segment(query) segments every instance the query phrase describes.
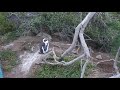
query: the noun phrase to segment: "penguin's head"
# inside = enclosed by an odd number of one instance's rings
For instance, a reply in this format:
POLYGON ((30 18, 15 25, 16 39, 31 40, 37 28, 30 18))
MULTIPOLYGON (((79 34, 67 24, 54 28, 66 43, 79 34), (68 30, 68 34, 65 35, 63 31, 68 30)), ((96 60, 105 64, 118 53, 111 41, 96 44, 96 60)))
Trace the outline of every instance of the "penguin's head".
POLYGON ((45 37, 43 40, 43 43, 48 43, 48 41, 45 37))

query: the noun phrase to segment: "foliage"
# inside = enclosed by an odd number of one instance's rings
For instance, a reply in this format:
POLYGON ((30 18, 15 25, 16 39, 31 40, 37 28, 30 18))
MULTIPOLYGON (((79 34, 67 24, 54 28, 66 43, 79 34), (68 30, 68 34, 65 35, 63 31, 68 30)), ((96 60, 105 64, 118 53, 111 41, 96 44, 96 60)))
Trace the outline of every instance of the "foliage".
POLYGON ((109 13, 111 14, 111 18, 109 22, 107 22, 107 24, 110 30, 107 32, 109 32, 108 35, 110 35, 111 39, 110 38, 110 43, 111 45, 110 46, 112 54, 115 55, 120 45, 120 37, 119 39, 120 35, 120 21, 119 17, 120 17, 119 13, 109 13))
MULTIPOLYGON (((89 23, 87 27, 86 28, 85 32, 88 36, 92 38, 92 43, 96 44, 96 48, 98 48, 98 49, 106 52, 115 51, 114 47, 115 48, 117 48, 114 44, 115 42, 118 37, 119 37, 118 35, 120 32, 119 27, 120 29, 120 21, 119 17, 120 17, 119 13, 107 12, 103 13, 97 13, 89 23)), ((35 32, 37 33, 41 31, 44 31, 45 33, 46 29, 48 33, 52 35, 57 32, 61 33, 60 37, 65 40, 72 40, 75 28, 82 20, 86 15, 88 13, 84 12, 80 12, 82 13, 76 12, 41 12, 41 14, 37 17, 36 18, 31 20, 31 22, 30 26, 34 27, 33 32, 35 32), (39 31, 37 32, 35 31, 39 31)), ((95 46, 92 45, 93 49, 95 46)), ((116 43, 120 43, 118 42, 116 42, 116 43)), ((118 45, 120 44, 116 44, 118 45)), ((89 42, 88 43, 89 45, 89 42)))
POLYGON ((17 56, 15 52, 8 50, 4 50, 6 51, 1 51, 0 54, 0 59, 4 67, 2 68, 6 71, 10 71, 17 63, 16 64, 17 58, 17 56))
POLYGON ((2 35, 9 32, 14 30, 14 25, 8 21, 7 17, 4 15, 6 14, 1 12, 0 15, 0 35, 2 35))
MULTIPOLYGON (((80 69, 81 71, 80 66, 80 62, 75 62, 75 63, 69 66, 63 67, 65 66, 56 66, 58 65, 54 66, 48 65, 43 65, 38 69, 36 71, 34 77, 39 78, 79 78, 80 76, 80 69)), ((86 69, 85 76, 86 77, 90 74, 91 70, 95 67, 90 63, 89 63, 86 69)), ((71 60, 67 60, 67 58, 64 60, 69 61, 71 60)))
MULTIPOLYGON (((75 28, 82 20, 87 14, 89 12, 15 12, 16 15, 22 20, 22 24, 19 27, 17 31, 16 29, 18 37, 19 36, 22 35, 37 35, 40 31, 46 32, 54 36, 54 33, 62 33, 58 36, 60 36, 62 40, 72 40, 75 28), (27 15, 30 14, 31 16, 27 15)), ((118 35, 120 31, 119 32, 120 25, 120 21, 119 16, 120 18, 119 12, 104 12, 100 13, 98 12, 89 23, 87 27, 86 28, 85 32, 88 36, 92 38, 92 43, 96 44, 97 42, 97 48, 98 48, 103 51, 106 51, 111 52, 109 51, 113 49, 114 44, 113 44, 118 35)), ((1 15, 2 15, 5 17, 2 13, 1 15)), ((87 38, 86 35, 85 38, 87 38)), ((90 43, 88 42, 87 42, 88 44, 90 43)), ((91 46, 95 47, 92 45, 91 45, 91 46)))
POLYGON ((31 30, 37 30, 34 32, 38 31, 42 31, 47 32, 52 35, 57 32, 58 32, 62 33, 63 37, 61 36, 62 38, 67 39, 65 38, 73 37, 73 33, 75 29, 75 27, 76 27, 79 22, 80 24, 81 17, 80 19, 80 14, 76 12, 77 13, 71 12, 42 12, 41 15, 40 15, 34 19, 31 20, 31 26, 36 28, 31 30))
MULTIPOLYGON (((112 54, 114 50, 115 52, 117 47, 118 48, 120 44, 119 45, 119 40, 118 40, 120 32, 119 27, 120 29, 120 20, 118 19, 119 15, 114 14, 116 13, 110 13, 106 12, 104 13, 99 13, 95 16, 94 17, 86 28, 86 29, 85 33, 92 39, 91 43, 94 43, 90 46, 92 47, 96 47, 95 46, 101 50, 105 52, 112 52, 112 54)), ((90 41, 86 41, 88 42, 88 46, 90 41)), ((85 38, 87 38, 86 36, 85 38)))
POLYGON ((120 46, 120 32, 119 35, 118 34, 112 42, 111 49, 112 54, 113 52, 113 56, 114 54, 115 56, 118 49, 120 46))
POLYGON ((1 42, 4 43, 9 43, 14 40, 21 35, 21 34, 16 31, 11 31, 13 32, 9 32, 5 34, 2 36, 1 37, 1 42))
POLYGON ((64 59, 64 61, 68 62, 69 61, 74 59, 75 58, 77 57, 73 55, 68 55, 70 56, 65 56, 64 59))
POLYGON ((44 65, 39 68, 35 73, 35 77, 40 78, 79 78, 80 76, 80 65, 81 64, 77 63, 74 65, 65 67, 59 66, 44 65))
MULTIPOLYGON (((75 29, 75 28, 84 18, 87 14, 89 12, 15 12, 15 14, 19 17, 22 22, 18 29, 15 32, 15 36, 17 37, 23 35, 36 35, 40 32, 45 32, 50 34, 54 37, 55 33, 61 33, 58 38, 60 37, 61 40, 66 40, 70 41, 72 40, 75 29)), ((90 45, 90 43, 94 43, 90 46, 96 49, 95 47, 97 47, 97 49, 108 52, 115 52, 120 44, 119 43, 119 39, 120 29, 119 31, 120 25, 120 16, 119 12, 98 12, 91 20, 86 28, 85 33, 86 34, 93 40, 91 41, 87 41, 87 44, 90 45)), ((9 23, 4 14, 5 13, 0 13, 0 22, 2 26, 0 26, 1 28, 5 28, 7 29, 2 29, 0 30, 5 30, 6 33, 4 37, 3 36, 3 41, 9 40, 10 41, 8 36, 10 36, 10 33, 7 33, 7 32, 12 31, 8 28, 6 27, 10 25, 8 24, 6 24, 6 22, 9 23), (3 24, 5 23, 5 25, 3 24)), ((85 34, 85 38, 89 38, 86 36, 85 34)), ((3 31, 2 32, 3 34, 3 31)))
POLYGON ((95 65, 91 63, 89 63, 86 68, 85 75, 84 77, 88 77, 89 75, 95 67, 95 65))

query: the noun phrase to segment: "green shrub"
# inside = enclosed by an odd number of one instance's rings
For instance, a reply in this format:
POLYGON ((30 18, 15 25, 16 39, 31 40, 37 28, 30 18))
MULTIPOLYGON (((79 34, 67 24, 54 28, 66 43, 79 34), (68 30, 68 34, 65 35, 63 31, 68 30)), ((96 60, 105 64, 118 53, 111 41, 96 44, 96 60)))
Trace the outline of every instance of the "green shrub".
MULTIPOLYGON (((73 36, 75 29, 75 28, 82 20, 86 16, 88 12, 37 12, 37 15, 33 16, 30 18, 26 18, 26 16, 27 12, 16 12, 20 15, 17 16, 22 20, 23 20, 21 25, 19 27, 17 31, 16 29, 16 33, 15 36, 28 35, 36 35, 40 32, 42 31, 52 35, 54 38, 54 33, 58 32, 62 34, 58 35, 60 36, 60 39, 65 40, 71 41, 73 40, 73 36)), ((85 34, 86 34, 92 38, 92 42, 90 42, 95 44, 90 46, 92 47, 96 47, 93 45, 96 45, 99 50, 110 52, 111 50, 113 51, 117 51, 116 50, 115 48, 119 48, 117 47, 113 47, 115 46, 114 43, 118 43, 120 41, 116 42, 117 37, 120 32, 119 27, 120 29, 120 21, 119 16, 120 18, 119 12, 104 12, 106 13, 102 13, 100 17, 97 13, 90 21, 85 29, 85 34), (112 49, 114 48, 114 50, 112 49)), ((6 24, 7 19, 6 19, 4 14, 2 13, 0 13, 0 20, 5 22, 6 24)), ((5 23, 2 23, 1 25, 5 28, 7 28, 7 25, 9 26, 8 24, 2 25, 5 23)), ((10 36, 10 34, 6 34, 4 38, 7 40, 6 36, 10 36)), ((4 32, 9 32, 5 30, 10 30, 11 31, 10 29, 1 29, 6 31, 4 32)), ((89 45, 89 42, 86 43, 89 45)), ((85 38, 87 38, 86 35, 85 38)), ((1 34, 1 31, 0 32, 1 34)), ((3 31, 2 32, 3 34, 3 31)))
POLYGON ((29 24, 33 27, 34 27, 36 28, 31 30, 34 30, 32 31, 37 33, 36 31, 40 32, 41 31, 46 31, 50 34, 52 35, 57 32, 61 32, 65 39, 71 37, 73 37, 73 35, 75 28, 80 22, 81 18, 80 19, 80 14, 76 12, 42 12, 41 15, 40 15, 34 19, 31 20, 31 24, 29 24))
POLYGON ((15 52, 9 50, 5 50, 5 51, 0 52, 0 59, 3 65, 3 69, 6 71, 10 71, 17 63, 16 64, 17 58, 17 56, 15 52))
POLYGON ((86 69, 84 77, 88 77, 92 70, 96 68, 94 64, 90 63, 89 63, 86 68, 86 69))
MULTIPOLYGON (((80 78, 80 62, 76 62, 73 64, 65 67, 63 66, 55 66, 47 65, 43 65, 38 69, 36 70, 33 77, 38 78, 80 78)), ((87 77, 90 73, 91 71, 94 67, 91 63, 89 63, 86 69, 85 73, 85 77, 87 77)))
POLYGON ((20 36, 20 32, 19 34, 15 31, 11 31, 13 32, 9 32, 3 35, 1 38, 2 43, 9 43, 16 39, 16 38, 20 36))
POLYGON ((115 55, 116 55, 117 51, 120 46, 120 32, 119 35, 116 36, 112 42, 111 49, 112 54, 115 55))
POLYGON ((5 15, 6 14, 1 12, 0 15, 0 35, 2 35, 9 32, 14 30, 14 25, 8 21, 8 20, 5 15))
POLYGON ((79 62, 78 64, 72 65, 65 67, 59 66, 55 66, 45 65, 41 66, 37 71, 36 69, 35 76, 37 78, 79 78, 80 74, 80 67, 79 62))
MULTIPOLYGON (((107 13, 107 12, 103 14, 100 16, 102 17, 98 16, 94 16, 93 18, 86 28, 85 32, 92 40, 91 42, 89 41, 87 41, 88 43, 86 44, 89 44, 89 42, 91 43, 94 43, 90 46, 94 48, 95 45, 97 45, 97 48, 100 50, 107 52, 112 52, 114 51, 115 53, 116 49, 114 49, 120 47, 118 46, 119 44, 119 40, 116 38, 119 38, 120 30, 119 31, 120 25, 120 20, 118 20, 117 16, 112 17, 114 16, 110 13, 107 13), (106 13, 108 14, 106 16, 106 13)), ((85 38, 89 38, 87 37, 85 36, 85 38)))
MULTIPOLYGON (((111 52, 114 56, 115 55, 120 45, 120 21, 118 17, 119 17, 119 14, 115 14, 117 15, 115 16, 114 17, 111 21, 107 22, 107 24, 110 30, 108 31, 108 35, 110 36, 109 40, 110 38, 110 46, 111 52)), ((113 14, 112 13, 112 15, 113 15, 113 14)))

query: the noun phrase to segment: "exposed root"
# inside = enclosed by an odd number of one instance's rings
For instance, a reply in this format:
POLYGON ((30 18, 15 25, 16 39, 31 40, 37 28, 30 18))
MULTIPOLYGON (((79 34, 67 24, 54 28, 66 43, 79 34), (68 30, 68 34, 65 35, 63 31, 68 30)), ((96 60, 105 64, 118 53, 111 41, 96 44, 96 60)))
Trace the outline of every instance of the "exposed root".
POLYGON ((83 78, 84 76, 85 70, 89 61, 88 59, 87 59, 84 65, 83 65, 80 78, 83 78))
POLYGON ((116 61, 113 59, 109 59, 111 60, 104 60, 96 63, 96 66, 101 63, 111 61, 116 61))
POLYGON ((67 66, 72 64, 77 61, 78 61, 85 56, 84 54, 68 62, 63 61, 59 62, 57 59, 59 58, 54 55, 56 55, 54 51, 53 50, 54 54, 53 56, 54 60, 54 63, 50 62, 46 60, 45 60, 42 62, 39 63, 54 65, 58 65, 67 66))
POLYGON ((114 63, 115 72, 118 74, 119 74, 119 69, 118 71, 117 63, 120 52, 120 46, 119 48, 116 55, 114 63))

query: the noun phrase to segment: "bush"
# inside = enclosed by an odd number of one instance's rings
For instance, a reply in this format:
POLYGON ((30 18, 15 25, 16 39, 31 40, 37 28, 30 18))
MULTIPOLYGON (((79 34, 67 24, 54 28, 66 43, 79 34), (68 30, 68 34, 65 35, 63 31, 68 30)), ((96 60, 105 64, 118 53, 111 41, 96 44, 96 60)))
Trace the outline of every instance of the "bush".
POLYGON ((9 43, 14 40, 18 37, 20 36, 20 32, 19 35, 17 31, 11 31, 13 32, 9 32, 5 34, 2 36, 1 37, 1 42, 4 43, 9 43))
POLYGON ((80 76, 80 67, 79 63, 75 63, 77 64, 71 66, 71 65, 66 67, 58 66, 45 65, 41 66, 37 71, 36 69, 35 76, 33 77, 40 78, 79 78, 80 76))
POLYGON ((110 30, 109 29, 108 34, 110 37, 110 46, 111 52, 114 56, 115 55, 117 51, 120 46, 120 29, 119 31, 120 27, 120 21, 119 16, 120 18, 119 14, 115 13, 112 13, 113 16, 111 17, 111 21, 107 22, 108 27, 110 30))
MULTIPOLYGON (((114 45, 115 43, 118 45, 120 44, 117 44, 119 42, 116 42, 116 39, 120 36, 118 36, 120 32, 119 30, 120 26, 120 21, 117 19, 115 19, 116 17, 113 18, 113 15, 110 13, 107 14, 109 15, 104 15, 107 13, 104 13, 101 17, 99 16, 94 16, 93 18, 86 28, 85 33, 93 40, 91 41, 87 41, 88 46, 89 44, 89 42, 94 44, 91 45, 90 43, 91 47, 95 48, 93 47, 97 47, 97 49, 98 49, 105 52, 116 51, 114 46, 116 45, 114 45)), ((84 37, 87 38, 89 37, 84 37)), ((116 48, 118 48, 117 46, 116 48)))
MULTIPOLYGON (((54 37, 55 33, 57 33, 59 39, 63 40, 72 41, 73 36, 75 29, 75 28, 82 20, 86 16, 88 12, 37 12, 37 15, 33 15, 32 17, 26 17, 27 13, 25 12, 19 12, 20 15, 18 15, 21 20, 23 20, 21 25, 19 27, 17 31, 16 29, 16 36, 25 35, 36 35, 40 32, 42 32, 42 31, 47 33, 54 37)), ((114 43, 118 43, 120 41, 116 42, 115 42, 118 37, 120 25, 120 21, 119 16, 120 18, 119 12, 115 13, 109 12, 109 13, 107 12, 103 13, 102 13, 100 17, 99 14, 96 14, 88 24, 88 25, 85 29, 85 33, 92 38, 92 41, 87 41, 87 44, 96 49, 98 49, 104 51, 110 52, 111 50, 114 51, 116 51, 114 43), (91 44, 92 42, 92 46, 91 44), (114 50, 113 49, 114 47, 114 50)), ((6 19, 2 20, 0 21, 6 21, 6 19)), ((1 14, 0 15, 4 16, 5 15, 1 14)), ((85 38, 87 38, 86 34, 85 36, 85 38)), ((4 38, 5 38, 7 34, 9 36, 7 33, 4 38)), ((6 27, 4 24, 4 28, 6 27)), ((7 29, 5 30, 9 30, 11 29, 7 29)), ((0 29, 3 30, 5 29, 0 29)), ((7 38, 6 39, 7 41, 7 38)))
MULTIPOLYGON (((80 67, 80 62, 76 62, 73 64, 65 67, 63 66, 59 66, 55 65, 57 66, 45 65, 40 66, 40 68, 35 71, 34 76, 31 77, 40 78, 79 78, 80 76, 80 72, 81 68, 80 70, 81 65, 80 67)), ((87 66, 85 73, 85 77, 89 76, 89 75, 94 67, 90 62, 87 66)), ((67 59, 66 57, 66 61, 69 61, 71 60, 67 60, 67 59)))
POLYGON ((41 31, 47 32, 52 35, 57 32, 61 32, 63 36, 64 39, 68 38, 73 37, 73 35, 75 28, 80 22, 81 18, 80 19, 80 14, 76 12, 42 12, 41 15, 40 15, 34 19, 32 19, 30 24, 32 24, 30 25, 36 29, 32 29, 32 31, 36 33, 40 32, 41 31), (36 32, 37 30, 38 32, 36 32))
POLYGON ((0 59, 3 65, 3 69, 6 71, 10 71, 17 63, 16 64, 17 58, 17 56, 15 52, 9 50, 5 50, 5 51, 0 52, 0 59))
POLYGON ((14 25, 8 21, 5 15, 5 13, 0 13, 0 35, 2 35, 9 32, 14 30, 14 25))
POLYGON ((120 46, 120 32, 119 35, 115 37, 115 39, 110 43, 112 43, 111 47, 111 51, 113 55, 116 55, 117 51, 120 46))

